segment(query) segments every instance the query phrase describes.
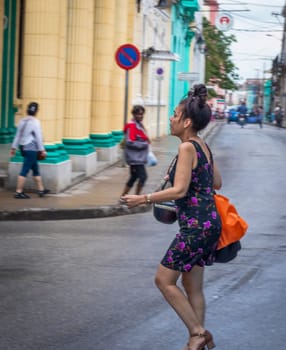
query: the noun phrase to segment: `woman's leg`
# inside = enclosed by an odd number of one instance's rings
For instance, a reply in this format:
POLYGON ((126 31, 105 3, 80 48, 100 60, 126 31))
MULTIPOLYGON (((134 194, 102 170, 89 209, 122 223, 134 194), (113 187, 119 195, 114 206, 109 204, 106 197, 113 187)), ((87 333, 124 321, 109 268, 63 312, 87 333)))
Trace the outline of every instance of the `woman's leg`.
POLYGON ((135 166, 137 167, 137 176, 139 179, 139 181, 138 181, 135 193, 137 195, 139 195, 141 192, 147 179, 147 172, 145 166, 143 164, 135 166))
POLYGON ((123 196, 129 193, 130 190, 133 186, 137 178, 137 176, 136 165, 130 165, 129 172, 130 170, 130 175, 128 180, 125 186, 121 195, 122 196, 123 196))
POLYGON ((43 187, 42 177, 40 175, 39 166, 37 158, 37 152, 34 152, 34 160, 31 166, 31 170, 33 171, 33 179, 37 187, 38 191, 44 191, 44 185, 43 187))
POLYGON ((19 175, 17 179, 16 192, 18 193, 22 193, 23 191, 24 186, 26 179, 26 177, 19 175))
MULTIPOLYGON (((204 329, 199 320, 194 309, 186 296, 180 288, 176 284, 179 277, 181 273, 167 268, 162 265, 159 265, 155 278, 155 282, 158 287, 168 303, 171 305, 186 326, 189 332, 189 336, 191 339, 191 334, 199 333, 203 333, 204 329)), ((189 273, 192 274, 191 270, 189 273)))
POLYGON ((189 301, 201 325, 204 325, 205 315, 205 299, 203 291, 204 268, 199 266, 195 265, 190 272, 182 273, 182 284, 187 295, 189 301))
POLYGON ((126 184, 122 192, 121 196, 123 196, 129 193, 129 192, 131 188, 127 185, 126 184))
POLYGON ((23 163, 22 168, 19 175, 17 179, 16 192, 17 193, 23 193, 24 191, 24 187, 26 179, 26 177, 32 166, 33 161, 33 157, 32 157, 30 152, 24 150, 23 153, 23 163))
POLYGON ((33 178, 36 184, 38 191, 44 191, 44 188, 41 176, 39 174, 38 176, 34 176, 33 178))

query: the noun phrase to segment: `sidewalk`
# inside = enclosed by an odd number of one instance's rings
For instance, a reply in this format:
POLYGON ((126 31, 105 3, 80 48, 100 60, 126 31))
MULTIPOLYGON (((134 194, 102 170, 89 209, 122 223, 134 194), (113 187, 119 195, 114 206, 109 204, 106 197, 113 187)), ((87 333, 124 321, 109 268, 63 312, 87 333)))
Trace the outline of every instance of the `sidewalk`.
MULTIPOLYGON (((145 212, 150 210, 151 206, 142 206, 131 209, 117 203, 129 173, 129 167, 122 167, 121 162, 118 163, 62 193, 49 195, 40 199, 36 193, 31 193, 31 199, 13 199, 14 192, 3 189, 0 189, 0 221, 7 220, 51 220, 95 218, 123 215, 134 213, 145 212)), ((179 139, 171 136, 166 136, 152 142, 152 149, 158 159, 158 166, 147 167, 148 177, 143 193, 153 192, 159 185, 165 173, 172 158, 176 154, 179 143, 179 139)), ((217 121, 212 121, 205 130, 201 132, 201 137, 205 139, 210 135, 210 133, 223 124, 217 121)))

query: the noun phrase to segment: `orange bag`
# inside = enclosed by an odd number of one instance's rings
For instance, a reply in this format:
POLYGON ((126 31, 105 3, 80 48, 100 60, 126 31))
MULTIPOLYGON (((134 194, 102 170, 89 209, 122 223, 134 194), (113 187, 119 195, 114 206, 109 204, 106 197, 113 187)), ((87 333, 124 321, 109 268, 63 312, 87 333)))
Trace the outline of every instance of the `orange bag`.
POLYGON ((239 240, 243 237, 247 230, 248 226, 247 222, 239 215, 234 205, 230 203, 229 199, 224 196, 219 194, 215 194, 214 197, 217 209, 218 212, 221 218, 222 224, 222 230, 218 245, 217 250, 221 249, 239 240))

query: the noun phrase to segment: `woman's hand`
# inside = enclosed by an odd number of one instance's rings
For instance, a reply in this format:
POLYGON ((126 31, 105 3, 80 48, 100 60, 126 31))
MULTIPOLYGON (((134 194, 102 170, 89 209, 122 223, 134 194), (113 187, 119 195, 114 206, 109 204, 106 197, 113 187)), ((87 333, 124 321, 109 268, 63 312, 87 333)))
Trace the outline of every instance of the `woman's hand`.
POLYGON ((10 155, 11 157, 15 156, 16 150, 15 149, 11 149, 10 151, 10 155))
POLYGON ((122 196, 120 199, 122 203, 128 206, 128 208, 132 208, 137 206, 141 204, 146 204, 146 196, 144 195, 124 195, 126 196, 122 196))

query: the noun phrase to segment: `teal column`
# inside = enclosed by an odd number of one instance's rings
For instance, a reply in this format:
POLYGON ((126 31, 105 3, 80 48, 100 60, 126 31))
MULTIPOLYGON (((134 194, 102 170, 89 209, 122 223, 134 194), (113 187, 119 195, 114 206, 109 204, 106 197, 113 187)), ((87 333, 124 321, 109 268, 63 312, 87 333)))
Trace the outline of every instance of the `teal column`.
POLYGON ((264 84, 263 104, 263 118, 267 120, 267 116, 269 117, 271 111, 272 93, 272 85, 271 80, 267 80, 264 84))
POLYGON ((106 133, 102 134, 90 134, 90 139, 95 148, 109 148, 115 146, 117 142, 116 141, 112 133, 106 133))
POLYGON ((63 138, 63 144, 66 151, 69 155, 87 155, 95 152, 94 146, 90 139, 87 138, 83 139, 69 139, 65 138, 64 140, 63 138))
POLYGON ((14 115, 16 111, 13 106, 14 92, 15 51, 16 25, 16 18, 17 0, 5 0, 4 6, 5 22, 3 33, 3 49, 2 72, 2 86, 1 101, 0 114, 1 112, 0 121, 0 144, 6 144, 11 142, 15 133, 14 120, 14 115))
POLYGON ((171 51, 176 52, 182 59, 178 62, 171 62, 170 85, 169 112, 170 116, 173 112, 176 106, 188 91, 189 87, 189 82, 185 81, 178 81, 178 72, 188 72, 190 63, 190 44, 194 37, 194 33, 190 30, 189 25, 194 19, 194 13, 199 9, 198 0, 183 0, 172 6, 171 18, 172 22, 171 45, 171 51))
POLYGON ((112 134, 114 139, 117 144, 120 143, 123 138, 124 134, 122 130, 115 130, 111 132, 113 133, 112 134))

